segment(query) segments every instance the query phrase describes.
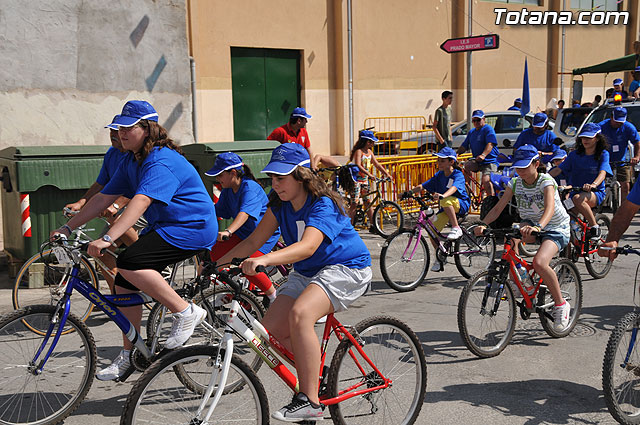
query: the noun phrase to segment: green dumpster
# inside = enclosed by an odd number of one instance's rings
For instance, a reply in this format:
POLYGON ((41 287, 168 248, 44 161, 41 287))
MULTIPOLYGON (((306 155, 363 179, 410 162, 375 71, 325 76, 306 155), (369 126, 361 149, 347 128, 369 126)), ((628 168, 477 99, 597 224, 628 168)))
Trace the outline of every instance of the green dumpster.
MULTIPOLYGON (((48 238, 50 232, 66 222, 61 210, 66 204, 78 200, 96 180, 105 154, 110 146, 33 146, 31 147, 11 147, 0 150, 0 166, 2 181, 1 196, 4 245, 5 250, 13 259, 24 261, 39 251, 40 244, 48 238), (21 204, 29 207, 29 220, 22 216, 21 204), (30 220, 31 237, 22 235, 27 228, 30 220)), ((95 229, 93 237, 104 229, 104 221, 94 220, 86 226, 95 229)))
POLYGON ((250 167, 254 175, 266 189, 270 187, 271 181, 266 175, 260 172, 268 163, 273 149, 281 144, 275 141, 260 140, 258 141, 244 141, 213 143, 198 143, 182 146, 185 157, 192 163, 201 176, 210 195, 213 198, 212 188, 215 181, 214 177, 205 176, 205 172, 212 168, 217 154, 225 152, 233 152, 237 154, 242 158, 244 163, 250 167))

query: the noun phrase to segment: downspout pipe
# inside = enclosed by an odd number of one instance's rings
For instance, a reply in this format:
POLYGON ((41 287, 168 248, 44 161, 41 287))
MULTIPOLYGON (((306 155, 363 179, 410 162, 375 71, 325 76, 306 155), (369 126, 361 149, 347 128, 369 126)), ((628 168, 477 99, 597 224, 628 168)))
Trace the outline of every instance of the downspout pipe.
POLYGON ((194 141, 198 144, 198 130, 197 113, 196 90, 196 67, 195 60, 191 55, 189 59, 190 61, 191 87, 192 101, 192 119, 193 133, 194 141))
POLYGON ((349 133, 350 151, 354 145, 354 124, 353 101, 353 67, 352 34, 352 0, 347 0, 348 40, 348 86, 349 108, 349 133))

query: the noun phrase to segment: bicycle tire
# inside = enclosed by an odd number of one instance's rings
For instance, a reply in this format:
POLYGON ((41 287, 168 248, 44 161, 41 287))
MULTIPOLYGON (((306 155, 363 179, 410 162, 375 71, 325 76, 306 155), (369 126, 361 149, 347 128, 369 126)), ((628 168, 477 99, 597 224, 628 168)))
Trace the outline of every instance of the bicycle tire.
POLYGON ((473 224, 465 229, 462 236, 455 241, 454 246, 454 261, 458 270, 463 277, 468 279, 475 274, 488 268, 495 258, 496 246, 495 238, 487 237, 476 237, 473 233, 478 224, 473 224), (479 249, 482 251, 476 253, 462 254, 461 251, 473 251, 479 249))
MULTIPOLYGON (((216 366, 218 347, 197 345, 183 348, 161 357, 152 364, 140 377, 133 386, 126 400, 120 422, 121 425, 150 424, 202 423, 194 416, 201 402, 199 395, 183 385, 174 371, 178 368, 189 368, 191 376, 200 376, 206 383, 216 366)), ((234 355, 231 361, 228 378, 245 383, 235 391, 228 391, 221 397, 212 417, 207 423, 214 424, 230 422, 252 424, 265 424, 269 422, 269 409, 266 391, 259 379, 249 366, 234 355)))
MULTIPOLYGON (((66 283, 70 278, 71 265, 59 265, 52 249, 48 249, 36 254, 27 260, 20 269, 16 277, 12 291, 12 298, 13 308, 17 310, 30 305, 55 305, 64 294, 66 283), (42 287, 29 288, 30 281, 34 287, 42 284, 42 287)), ((75 314, 80 320, 85 321, 92 312, 94 305, 78 292, 74 292, 71 297, 71 313, 75 314)), ((99 280, 97 272, 89 259, 83 255, 80 260, 79 277, 97 290, 99 286, 99 280)))
POLYGON ((391 201, 382 201, 374 210, 372 218, 373 223, 372 224, 377 234, 384 237, 388 237, 404 227, 404 214, 399 205, 391 201))
POLYGON ((499 288, 499 284, 495 278, 491 284, 487 281, 490 272, 484 271, 478 273, 469 279, 462 292, 459 299, 457 314, 459 332, 466 347, 475 355, 482 358, 488 358, 496 356, 504 350, 512 338, 516 324, 516 304, 512 287, 508 282, 504 282, 502 295, 498 311, 489 315, 485 309, 493 308, 499 288), (483 307, 482 302, 486 290, 489 291, 485 307, 483 307), (474 326, 479 320, 480 324, 474 326))
MULTIPOLYGON (((350 398, 329 407, 334 424, 365 425, 380 423, 414 424, 424 403, 427 381, 427 366, 421 343, 416 335, 404 322, 389 316, 377 316, 363 320, 354 327, 357 333, 356 340, 362 341, 365 353, 372 361, 377 369, 393 381, 391 386, 373 393, 364 394, 350 398), (397 409, 392 408, 405 401, 407 405, 397 409), (391 364, 383 364, 384 360, 388 360, 391 364)), ((332 359, 327 384, 327 392, 331 398, 345 391, 340 385, 351 387, 359 381, 364 385, 358 389, 381 385, 377 374, 355 349, 349 339, 344 339, 337 347, 332 359)))
MULTIPOLYGON (((32 305, 5 315, 0 318, 0 381, 2 385, 0 389, 0 423, 9 424, 56 424, 62 421, 78 408, 86 396, 92 384, 96 366, 96 349, 93 337, 85 323, 72 313, 68 316, 65 327, 74 329, 61 335, 54 350, 39 374, 32 373, 30 363, 42 343, 43 338, 39 336, 46 332, 57 309, 54 305, 32 305), (36 328, 39 332, 33 333, 36 328)), ((58 331, 58 322, 51 337, 58 331)))
POLYGON ((618 184, 614 184, 612 188, 611 197, 611 210, 614 215, 617 211, 620 205, 621 193, 621 189, 620 185, 617 181, 616 183, 618 184))
POLYGON ((640 377, 640 350, 638 346, 640 339, 636 337, 634 347, 630 346, 632 333, 640 331, 640 314, 631 311, 621 318, 610 335, 605 351, 602 373, 602 382, 605 401, 610 414, 621 424, 640 424, 640 399, 637 395, 637 388, 640 377))
POLYGON ((380 267, 383 278, 387 285, 398 292, 404 292, 413 290, 422 283, 428 272, 430 257, 427 241, 421 236, 415 251, 411 256, 416 235, 413 230, 401 230, 388 238, 383 245, 380 255, 380 267), (409 250, 410 259, 405 259, 404 250, 409 250))
MULTIPOLYGON (((597 254, 597 250, 593 247, 594 243, 590 243, 590 250, 594 249, 594 253, 588 254, 588 258, 585 258, 585 265, 590 275, 596 279, 602 279, 608 274, 612 266, 613 261, 607 257, 608 258, 601 257, 597 254)), ((610 225, 610 220, 605 214, 597 214, 595 217, 596 221, 601 229, 601 238, 596 244, 598 247, 607 237, 610 225)))
MULTIPOLYGON (((583 296, 582 284, 580 274, 575 264, 567 259, 558 259, 551 263, 551 267, 556 274, 563 297, 570 304, 571 308, 569 324, 563 331, 556 331, 553 325, 553 321, 544 315, 540 315, 541 324, 546 333, 553 338, 561 338, 569 335, 576 325, 581 312, 583 296)), ((554 302, 549 290, 545 291, 544 299, 539 300, 539 304, 542 305, 554 302)))
POLYGON ((520 254, 525 257, 530 257, 528 258, 534 257, 538 250, 541 244, 537 243, 526 243, 521 241, 518 248, 520 254))

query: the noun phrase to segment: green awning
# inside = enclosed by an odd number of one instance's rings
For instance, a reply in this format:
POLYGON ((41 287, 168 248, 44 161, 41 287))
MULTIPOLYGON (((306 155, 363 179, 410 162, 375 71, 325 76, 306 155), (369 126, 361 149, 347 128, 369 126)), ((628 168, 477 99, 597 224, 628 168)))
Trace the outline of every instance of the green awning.
POLYGON ((614 59, 598 64, 587 67, 573 69, 573 75, 577 75, 599 73, 605 73, 634 70, 637 65, 639 59, 637 54, 632 54, 615 59, 614 59))

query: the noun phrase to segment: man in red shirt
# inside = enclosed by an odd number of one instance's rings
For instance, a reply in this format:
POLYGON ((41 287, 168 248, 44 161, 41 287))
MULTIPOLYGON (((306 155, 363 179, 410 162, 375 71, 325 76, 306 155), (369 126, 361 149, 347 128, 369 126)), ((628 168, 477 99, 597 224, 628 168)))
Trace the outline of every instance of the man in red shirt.
POLYGON ((315 169, 314 156, 310 146, 310 142, 306 128, 307 121, 312 117, 310 116, 303 107, 298 107, 293 110, 288 123, 275 129, 266 139, 269 140, 279 141, 281 143, 296 143, 301 145, 308 151, 309 156, 312 160, 311 167, 315 169))

